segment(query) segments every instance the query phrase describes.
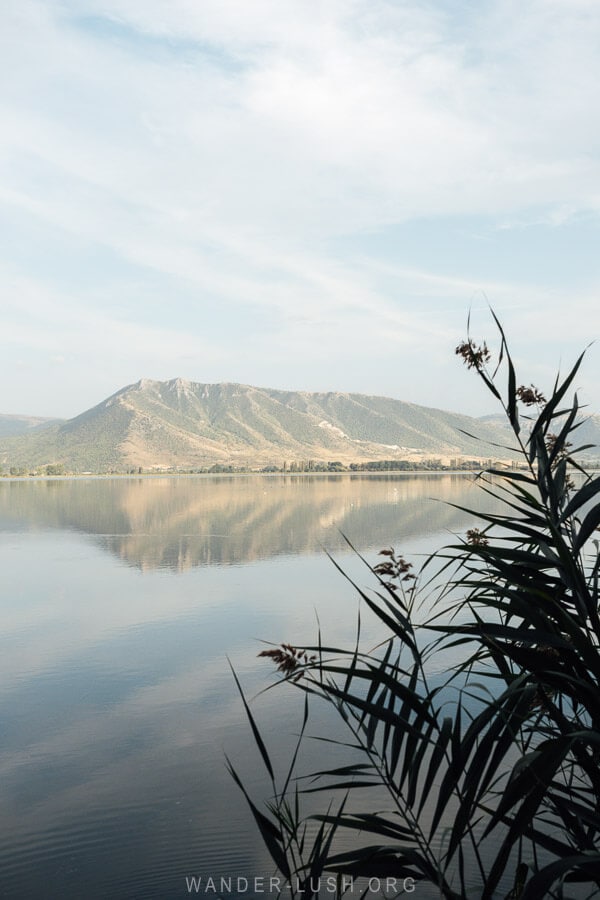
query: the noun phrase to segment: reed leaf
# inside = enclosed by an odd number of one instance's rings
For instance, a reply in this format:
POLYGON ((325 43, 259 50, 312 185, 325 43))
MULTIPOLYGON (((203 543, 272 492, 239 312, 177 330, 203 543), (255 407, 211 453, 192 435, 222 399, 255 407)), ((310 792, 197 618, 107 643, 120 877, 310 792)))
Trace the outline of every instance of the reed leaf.
MULTIPOLYGON (((572 448, 572 438, 581 424, 577 395, 568 406, 565 400, 584 358, 582 353, 564 378, 557 377, 548 401, 537 388, 520 386, 502 324, 492 310, 500 346, 494 363, 486 344, 477 346, 470 337, 456 351, 502 405, 520 455, 520 469, 493 468, 476 479, 483 496, 502 505, 500 511, 456 507, 481 525, 427 558, 414 578, 405 560, 392 549, 382 551, 388 562, 376 566, 359 554, 375 581, 374 590, 361 589, 333 558, 333 564, 358 594, 362 605, 387 631, 375 649, 362 650, 359 615, 356 642, 351 650, 323 643, 319 629, 318 647, 294 649, 294 665, 281 682, 305 692, 304 720, 283 787, 268 803, 269 818, 254 805, 228 760, 229 771, 244 793, 267 849, 282 872, 300 871, 310 893, 308 877, 322 872, 367 877, 411 877, 430 883, 444 900, 465 900, 472 888, 474 865, 480 898, 493 898, 503 876, 514 882, 509 897, 536 900, 564 881, 600 887, 600 537, 600 477, 591 478, 576 458, 587 445, 572 448), (308 697, 328 705, 350 733, 347 741, 316 735, 329 749, 356 753, 356 760, 293 777, 309 715, 308 697), (312 816, 319 826, 310 842, 300 803, 304 794, 327 797, 342 789, 345 797, 336 813, 329 808, 312 816), (374 835, 381 843, 339 852, 333 843, 336 833, 374 835), (381 810, 344 811, 357 791, 372 796, 381 810), (432 682, 430 667, 437 654, 457 654, 464 654, 432 682), (420 622, 415 612, 435 588, 438 594, 420 622), (532 423, 528 434, 522 418, 532 423)), ((272 763, 234 671, 254 739, 275 788, 272 763)))

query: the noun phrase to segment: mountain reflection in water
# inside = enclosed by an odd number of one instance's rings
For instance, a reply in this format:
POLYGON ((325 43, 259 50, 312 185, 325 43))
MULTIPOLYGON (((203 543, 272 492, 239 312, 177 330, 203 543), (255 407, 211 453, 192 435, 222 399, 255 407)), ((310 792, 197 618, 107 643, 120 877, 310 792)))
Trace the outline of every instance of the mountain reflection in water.
POLYGON ((473 484, 473 475, 344 475, 177 477, 13 481, 0 483, 0 529, 57 528, 87 533, 127 564, 145 571, 160 567, 182 572, 196 566, 240 564, 284 554, 309 554, 323 550, 347 550, 343 534, 359 549, 387 547, 392 539, 408 542, 433 531, 460 531, 466 514, 447 504, 461 503, 478 510, 490 502, 473 484))

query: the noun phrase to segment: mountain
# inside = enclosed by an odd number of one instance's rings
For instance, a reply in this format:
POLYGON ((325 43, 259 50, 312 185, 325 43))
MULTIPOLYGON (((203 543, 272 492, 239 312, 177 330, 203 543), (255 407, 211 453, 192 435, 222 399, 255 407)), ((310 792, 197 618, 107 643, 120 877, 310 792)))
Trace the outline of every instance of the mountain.
MULTIPOLYGON (((590 449, 586 452, 586 456, 596 458, 600 456, 600 441, 600 414, 588 414, 583 407, 579 419, 579 423, 571 438, 573 449, 586 445, 590 445, 590 449)), ((481 417, 477 420, 487 425, 503 426, 506 420, 501 413, 481 417)), ((527 416, 521 416, 520 422, 523 435, 528 435, 531 425, 527 416)), ((566 416, 560 416, 554 421, 553 430, 559 432, 566 420, 566 416)))
POLYGON ((384 397, 345 393, 312 393, 283 391, 236 384, 200 384, 179 379, 163 382, 144 379, 122 389, 98 405, 69 420, 34 429, 25 434, 0 438, 0 462, 6 467, 63 464, 68 471, 125 471, 130 468, 198 468, 221 464, 258 466, 311 459, 318 461, 338 460, 346 464, 358 461, 440 455, 482 457, 510 455, 490 445, 508 443, 507 429, 459 414, 424 407, 384 397), (461 432, 476 434, 481 440, 472 439, 461 432))
POLYGON ((63 420, 53 418, 0 414, 0 438, 11 435, 16 435, 26 433, 36 429, 42 428, 54 423, 61 423, 63 420))
MULTIPOLYGON (((600 415, 596 414, 590 414, 586 415, 584 410, 582 414, 582 422, 580 426, 573 437, 573 442, 577 446, 581 446, 585 444, 591 444, 595 448, 600 446, 600 415)), ((600 451, 590 450, 591 455, 600 455, 600 451)))

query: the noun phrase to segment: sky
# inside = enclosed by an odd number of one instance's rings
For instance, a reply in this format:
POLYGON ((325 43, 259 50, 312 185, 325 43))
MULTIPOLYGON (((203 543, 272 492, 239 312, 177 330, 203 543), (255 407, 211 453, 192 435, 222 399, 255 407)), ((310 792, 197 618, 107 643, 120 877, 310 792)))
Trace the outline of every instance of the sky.
MULTIPOLYGON (((497 344, 491 306, 505 327, 521 382, 549 391, 558 369, 565 373, 583 349, 600 337, 600 3, 593 0, 227 0, 9 0, 0 6, 0 368, 2 413, 71 417, 140 378, 238 382, 282 389, 378 394, 478 416, 498 410, 476 378, 462 367, 453 350, 466 333, 469 311, 473 338, 497 344)), ((600 345, 592 343, 575 386, 591 412, 600 412, 600 345)))

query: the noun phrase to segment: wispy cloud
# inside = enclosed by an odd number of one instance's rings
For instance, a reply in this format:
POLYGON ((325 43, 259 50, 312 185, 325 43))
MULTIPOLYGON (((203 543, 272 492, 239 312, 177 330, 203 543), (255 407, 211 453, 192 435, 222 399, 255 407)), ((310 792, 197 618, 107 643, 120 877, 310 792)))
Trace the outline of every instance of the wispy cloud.
MULTIPOLYGON (((567 229, 584 215, 589 233, 598 236, 600 127, 594 114, 600 77, 600 13, 595 3, 501 0, 459 12, 439 3, 332 2, 317 8, 297 0, 205 0, 89 0, 85 3, 26 0, 2 10, 2 65, 7 71, 0 99, 2 228, 16 247, 5 249, 5 269, 20 287, 5 285, 14 301, 4 340, 64 357, 75 384, 68 410, 86 402, 75 347, 88 355, 94 333, 105 354, 104 375, 94 381, 99 390, 138 367, 136 375, 176 374, 182 360, 202 359, 201 370, 184 373, 199 380, 226 378, 343 387, 357 353, 365 358, 354 370, 366 389, 400 393, 417 364, 426 397, 435 393, 435 366, 473 298, 483 291, 494 306, 517 309, 515 328, 531 327, 543 359, 565 340, 565 318, 572 340, 599 330, 596 278, 577 284, 579 299, 568 298, 568 276, 558 289, 544 271, 515 272, 509 252, 490 253, 483 274, 475 235, 449 267, 409 252, 393 239, 394 229, 427 219, 441 223, 476 217, 498 230, 518 230, 524 246, 548 229, 567 229), (386 251, 372 252, 376 235, 385 236, 386 251), (400 368, 391 386, 394 347, 400 368)), ((35 395, 13 398, 33 411, 35 395)))

